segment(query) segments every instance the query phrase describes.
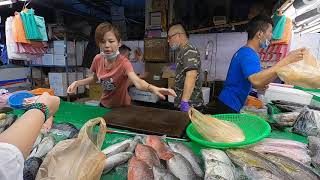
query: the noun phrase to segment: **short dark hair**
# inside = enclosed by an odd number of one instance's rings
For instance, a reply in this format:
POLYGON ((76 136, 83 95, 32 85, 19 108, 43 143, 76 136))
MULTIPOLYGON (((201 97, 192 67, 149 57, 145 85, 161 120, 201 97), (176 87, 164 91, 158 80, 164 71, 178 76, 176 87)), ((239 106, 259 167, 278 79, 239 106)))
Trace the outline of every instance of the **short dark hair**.
POLYGON ((248 24, 247 28, 248 38, 249 40, 254 38, 254 37, 257 32, 261 31, 265 32, 269 26, 269 24, 273 26, 273 22, 271 18, 267 16, 263 15, 260 15, 256 16, 252 19, 251 20, 248 24))
POLYGON ((119 47, 119 51, 122 52, 126 50, 131 51, 131 48, 123 44, 123 45, 119 47))
POLYGON ((182 27, 185 32, 185 36, 186 34, 187 38, 189 38, 189 34, 186 30, 184 23, 179 22, 175 22, 171 24, 170 23, 168 30, 168 31, 174 26, 178 25, 182 26, 182 27))
POLYGON ((98 47, 99 45, 99 43, 103 42, 103 40, 105 33, 111 31, 113 32, 115 36, 119 43, 121 40, 121 38, 120 33, 117 27, 116 27, 110 23, 108 22, 104 22, 100 24, 99 24, 97 28, 96 27, 95 36, 95 40, 98 47))

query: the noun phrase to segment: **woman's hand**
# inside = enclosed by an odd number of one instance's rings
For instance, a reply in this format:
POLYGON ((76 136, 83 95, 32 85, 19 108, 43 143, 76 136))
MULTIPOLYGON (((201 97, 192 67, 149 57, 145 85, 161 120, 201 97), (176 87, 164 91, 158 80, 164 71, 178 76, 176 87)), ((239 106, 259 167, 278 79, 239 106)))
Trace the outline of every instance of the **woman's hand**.
POLYGON ((163 88, 159 88, 155 86, 151 86, 150 89, 152 93, 160 97, 160 98, 164 100, 166 95, 170 95, 175 97, 177 96, 174 90, 172 89, 163 88))
POLYGON ((67 92, 68 93, 76 93, 77 87, 79 86, 77 81, 75 81, 68 87, 67 92))

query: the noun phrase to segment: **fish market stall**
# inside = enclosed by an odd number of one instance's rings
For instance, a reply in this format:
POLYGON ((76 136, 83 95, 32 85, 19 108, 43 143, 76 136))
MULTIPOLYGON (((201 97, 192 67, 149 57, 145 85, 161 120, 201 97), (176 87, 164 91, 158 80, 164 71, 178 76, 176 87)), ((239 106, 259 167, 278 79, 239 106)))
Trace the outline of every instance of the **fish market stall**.
MULTIPOLYGON (((310 143, 310 147, 307 146, 308 138, 288 131, 272 130, 270 136, 262 142, 248 148, 236 150, 229 149, 225 151, 204 147, 193 141, 185 142, 181 141, 167 140, 168 144, 164 144, 165 137, 155 136, 148 136, 141 139, 130 135, 111 133, 106 134, 101 150, 108 156, 101 179, 121 179, 125 180, 128 176, 139 176, 139 174, 134 174, 140 169, 145 176, 164 177, 171 179, 175 179, 180 176, 183 180, 186 174, 191 179, 198 177, 209 177, 215 175, 229 179, 236 179, 240 176, 244 176, 250 174, 254 177, 258 177, 263 173, 271 177, 274 176, 285 178, 291 173, 292 169, 286 169, 284 166, 297 168, 293 170, 299 170, 303 169, 303 173, 297 171, 292 177, 306 177, 310 179, 316 179, 319 177, 309 168, 308 164, 312 163, 318 165, 319 162, 317 154, 308 155, 309 150, 318 153, 319 143, 319 139, 311 137, 310 143), (258 161, 257 165, 249 164, 253 160, 258 161), (256 171, 255 168, 262 168, 262 171, 256 171), (170 148, 171 152, 167 152, 168 148, 170 148), (162 168, 165 163, 166 169, 162 168), (271 165, 265 166, 271 162, 271 165), (151 166, 153 169, 147 168, 151 166), (300 164, 295 163, 300 162, 300 164)), ((62 101, 59 110, 55 116, 55 124, 51 132, 54 136, 56 141, 77 136, 77 132, 74 127, 79 130, 88 120, 98 117, 101 117, 112 110, 103 108, 84 105, 62 101), (69 123, 63 126, 68 133, 63 134, 60 126, 58 125, 62 123, 69 123)), ((34 150, 36 155, 26 161, 26 167, 28 167, 28 163, 33 165, 40 164, 43 150, 34 150)), ((20 115, 24 112, 20 110, 14 110, 13 114, 20 115)), ((39 144, 38 149, 45 149, 39 146, 44 143, 35 142, 39 144)), ((48 145, 53 141, 46 140, 48 145)), ((119 131, 121 130, 112 128, 110 129, 119 131)))

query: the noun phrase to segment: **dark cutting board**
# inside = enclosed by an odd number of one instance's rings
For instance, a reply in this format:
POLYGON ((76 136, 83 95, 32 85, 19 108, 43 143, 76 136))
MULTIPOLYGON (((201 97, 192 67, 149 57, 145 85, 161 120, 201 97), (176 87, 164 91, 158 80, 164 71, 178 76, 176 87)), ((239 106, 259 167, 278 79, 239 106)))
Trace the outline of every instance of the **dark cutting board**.
POLYGON ((140 133, 158 135, 165 135, 173 137, 184 138, 185 136, 185 130, 190 122, 190 120, 187 113, 171 110, 151 108, 150 107, 136 106, 132 105, 132 106, 121 107, 117 108, 112 108, 111 112, 108 112, 104 117, 107 123, 107 126, 121 129, 125 129, 136 132, 140 133))

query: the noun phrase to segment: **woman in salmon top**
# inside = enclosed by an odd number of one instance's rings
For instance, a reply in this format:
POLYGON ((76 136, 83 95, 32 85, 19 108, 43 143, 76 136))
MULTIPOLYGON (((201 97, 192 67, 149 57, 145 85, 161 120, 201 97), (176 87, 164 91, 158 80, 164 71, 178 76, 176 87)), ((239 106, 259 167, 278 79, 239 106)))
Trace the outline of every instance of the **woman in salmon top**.
POLYGON ((100 49, 100 54, 96 55, 93 61, 90 70, 95 74, 91 77, 73 82, 68 88, 67 93, 75 93, 78 86, 87 85, 91 83, 98 82, 100 83, 103 89, 101 100, 101 105, 108 108, 113 107, 125 106, 131 104, 131 99, 128 93, 128 87, 131 80, 137 89, 151 92, 156 95, 163 99, 165 98, 165 95, 169 95, 176 96, 175 92, 171 89, 161 88, 154 86, 139 78, 135 73, 131 64, 127 58, 119 53, 119 48, 121 45, 121 41, 120 34, 117 28, 107 22, 103 22, 96 29, 95 36, 95 40, 100 49))

